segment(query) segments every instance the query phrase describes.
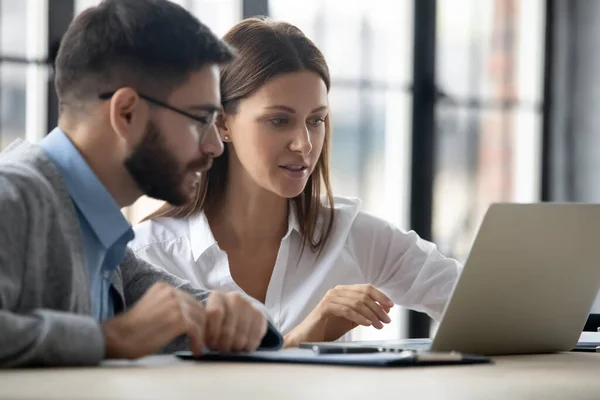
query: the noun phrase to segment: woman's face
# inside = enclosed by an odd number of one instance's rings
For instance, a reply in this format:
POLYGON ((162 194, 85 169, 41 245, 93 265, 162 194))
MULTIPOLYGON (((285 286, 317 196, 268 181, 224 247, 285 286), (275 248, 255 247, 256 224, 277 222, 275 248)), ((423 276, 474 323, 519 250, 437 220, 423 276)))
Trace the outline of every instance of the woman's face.
POLYGON ((279 75, 266 82, 259 90, 240 102, 234 115, 225 115, 221 125, 221 136, 228 144, 231 159, 230 166, 230 175, 242 178, 243 185, 256 185, 285 198, 297 197, 303 190, 321 154, 326 132, 325 121, 329 110, 326 84, 318 74, 307 71, 302 71, 279 75))

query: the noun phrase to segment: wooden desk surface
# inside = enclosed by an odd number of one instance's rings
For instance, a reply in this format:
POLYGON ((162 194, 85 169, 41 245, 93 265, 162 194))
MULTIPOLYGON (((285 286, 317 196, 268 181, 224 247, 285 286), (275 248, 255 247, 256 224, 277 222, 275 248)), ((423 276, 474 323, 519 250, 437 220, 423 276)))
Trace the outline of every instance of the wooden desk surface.
POLYGON ((426 398, 447 399, 600 399, 600 353, 566 353, 561 354, 497 358, 494 365, 378 369, 370 368, 261 364, 204 363, 184 362, 169 356, 151 357, 134 362, 112 362, 96 368, 68 369, 10 370, 0 372, 0 399, 253 399, 361 399, 365 400, 426 398))

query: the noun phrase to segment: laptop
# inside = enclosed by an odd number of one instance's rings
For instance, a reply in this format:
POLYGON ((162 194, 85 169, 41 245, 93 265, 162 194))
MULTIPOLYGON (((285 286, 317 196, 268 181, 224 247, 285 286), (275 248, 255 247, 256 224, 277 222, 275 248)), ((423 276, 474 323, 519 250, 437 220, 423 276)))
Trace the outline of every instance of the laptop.
POLYGON ((335 348, 352 350, 373 348, 398 351, 410 349, 488 355, 532 354, 571 351, 577 343, 600 287, 600 204, 551 203, 521 204, 491 204, 484 217, 458 282, 446 307, 434 338, 390 341, 303 343, 301 347, 318 349, 318 345, 328 350, 335 348))

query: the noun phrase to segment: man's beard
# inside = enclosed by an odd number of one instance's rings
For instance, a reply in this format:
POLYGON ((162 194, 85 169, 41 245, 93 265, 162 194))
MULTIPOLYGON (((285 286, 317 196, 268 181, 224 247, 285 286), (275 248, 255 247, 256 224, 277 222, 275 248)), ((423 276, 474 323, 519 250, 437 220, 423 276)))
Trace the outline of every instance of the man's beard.
POLYGON ((194 191, 192 187, 186 188, 182 186, 188 172, 205 170, 210 162, 210 157, 205 157, 198 161, 181 168, 173 155, 167 149, 160 131, 153 122, 149 121, 145 134, 141 141, 124 163, 127 170, 142 192, 148 196, 159 200, 163 200, 175 206, 180 206, 189 202, 194 191))

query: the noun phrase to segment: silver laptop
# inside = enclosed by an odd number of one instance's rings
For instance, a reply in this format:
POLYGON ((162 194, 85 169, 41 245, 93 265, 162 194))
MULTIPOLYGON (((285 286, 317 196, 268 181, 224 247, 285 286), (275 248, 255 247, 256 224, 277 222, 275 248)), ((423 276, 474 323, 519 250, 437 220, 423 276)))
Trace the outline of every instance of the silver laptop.
MULTIPOLYGON (((494 204, 488 209, 478 232, 462 273, 444 313, 435 337, 431 340, 425 339, 395 341, 345 342, 322 343, 328 347, 373 347, 398 350, 411 349, 490 355, 545 353, 571 350, 577 343, 600 287, 600 204, 572 204, 542 203, 538 204, 494 204)), ((317 343, 307 344, 301 347, 311 347, 317 343)))

